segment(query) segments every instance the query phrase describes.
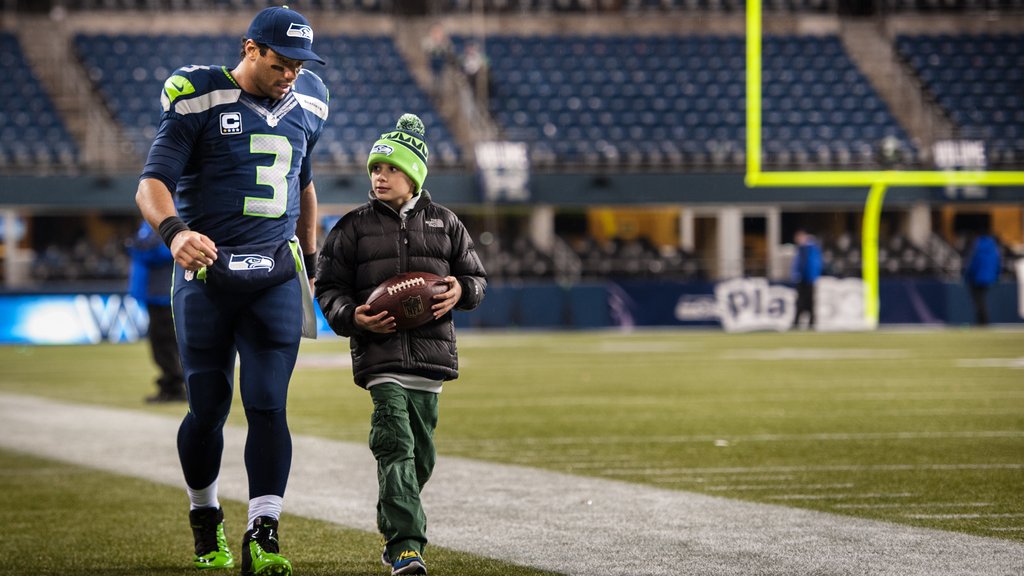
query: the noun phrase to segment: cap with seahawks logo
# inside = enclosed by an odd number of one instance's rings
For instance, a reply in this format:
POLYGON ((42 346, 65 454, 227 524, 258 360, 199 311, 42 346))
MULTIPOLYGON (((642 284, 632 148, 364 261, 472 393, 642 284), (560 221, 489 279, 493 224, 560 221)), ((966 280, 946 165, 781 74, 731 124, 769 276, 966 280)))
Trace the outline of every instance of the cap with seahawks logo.
POLYGON ((324 66, 325 61, 312 51, 313 37, 313 30, 306 18, 299 13, 284 6, 267 8, 259 12, 253 20, 247 33, 247 37, 257 43, 268 46, 280 55, 291 60, 306 61, 315 61, 324 66))

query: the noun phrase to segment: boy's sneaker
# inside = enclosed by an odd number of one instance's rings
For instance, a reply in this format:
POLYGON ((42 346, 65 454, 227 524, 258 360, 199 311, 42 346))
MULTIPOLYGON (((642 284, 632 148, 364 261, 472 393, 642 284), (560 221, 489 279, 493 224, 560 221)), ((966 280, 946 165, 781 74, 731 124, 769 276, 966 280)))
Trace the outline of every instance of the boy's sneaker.
POLYGON ((290 562, 279 554, 278 529, 278 521, 272 517, 262 516, 254 520, 253 529, 245 533, 242 545, 242 563, 241 572, 242 576, 289 576, 293 573, 290 562))
MULTIPOLYGON (((409 550, 401 552, 398 557, 391 565, 391 572, 392 576, 401 575, 426 575, 427 573, 425 562, 419 552, 409 550)), ((382 559, 387 555, 386 550, 382 559)))
POLYGON ((195 548, 194 567, 201 569, 220 569, 229 568, 234 565, 233 556, 228 548, 224 531, 224 516, 222 508, 211 508, 194 509, 189 512, 190 524, 194 535, 195 548))

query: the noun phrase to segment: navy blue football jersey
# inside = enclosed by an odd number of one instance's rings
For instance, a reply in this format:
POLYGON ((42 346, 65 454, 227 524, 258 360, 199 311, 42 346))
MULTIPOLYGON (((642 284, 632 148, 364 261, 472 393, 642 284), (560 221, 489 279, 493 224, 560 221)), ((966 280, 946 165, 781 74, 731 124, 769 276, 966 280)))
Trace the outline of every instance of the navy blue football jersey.
POLYGON ((312 181, 311 154, 327 119, 329 96, 323 81, 311 71, 302 70, 288 94, 280 100, 258 98, 241 90, 225 66, 188 66, 176 70, 165 83, 161 97, 162 117, 141 178, 159 178, 174 192, 179 215, 191 228, 208 236, 216 243, 230 246, 270 242, 293 237, 299 212, 299 192, 312 181))

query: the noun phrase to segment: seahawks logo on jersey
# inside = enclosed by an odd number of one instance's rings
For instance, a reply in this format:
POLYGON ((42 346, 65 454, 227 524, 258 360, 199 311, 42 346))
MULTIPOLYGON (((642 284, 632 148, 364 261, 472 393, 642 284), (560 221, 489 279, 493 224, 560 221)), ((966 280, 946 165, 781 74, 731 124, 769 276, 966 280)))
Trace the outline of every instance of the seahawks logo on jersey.
POLYGON ((229 270, 240 271, 264 269, 268 270, 273 270, 275 263, 273 259, 259 254, 232 254, 228 266, 229 270))

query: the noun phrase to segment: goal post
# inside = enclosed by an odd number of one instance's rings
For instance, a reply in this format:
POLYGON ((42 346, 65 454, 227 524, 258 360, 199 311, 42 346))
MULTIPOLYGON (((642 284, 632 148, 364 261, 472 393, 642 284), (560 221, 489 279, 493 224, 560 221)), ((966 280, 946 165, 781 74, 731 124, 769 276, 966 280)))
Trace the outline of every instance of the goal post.
POLYGON ((746 0, 746 166, 745 183, 749 188, 766 187, 860 187, 868 188, 862 225, 862 279, 864 283, 864 311, 866 323, 873 328, 878 322, 878 229, 886 189, 896 186, 1024 186, 1024 171, 992 171, 980 170, 958 171, 906 171, 902 170, 864 171, 762 171, 762 0, 746 0))

